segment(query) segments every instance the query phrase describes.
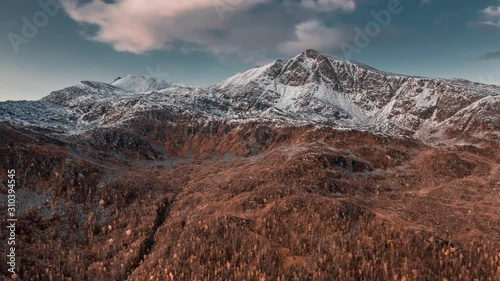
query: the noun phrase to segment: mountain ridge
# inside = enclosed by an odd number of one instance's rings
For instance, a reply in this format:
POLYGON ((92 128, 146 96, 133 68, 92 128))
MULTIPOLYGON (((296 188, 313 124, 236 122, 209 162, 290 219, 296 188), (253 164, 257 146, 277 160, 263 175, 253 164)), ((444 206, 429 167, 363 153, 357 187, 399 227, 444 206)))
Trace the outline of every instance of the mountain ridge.
MULTIPOLYGON (((151 111, 163 110, 167 111, 180 110, 185 114, 208 119, 221 119, 233 122, 242 121, 246 119, 279 120, 290 123, 306 123, 386 133, 396 135, 409 135, 430 143, 456 141, 475 142, 484 139, 493 140, 500 136, 499 122, 500 88, 468 81, 406 76, 381 71, 363 64, 327 56, 314 50, 308 50, 288 60, 279 60, 238 73, 223 81, 207 87, 179 87, 160 79, 129 75, 115 79, 111 84, 99 82, 83 81, 77 85, 53 92, 40 100, 54 103, 57 111, 66 112, 74 122, 65 124, 40 122, 20 112, 4 111, 0 112, 0 120, 48 129, 55 128, 64 133, 78 134, 100 127, 120 125, 151 111)), ((29 107, 37 104, 27 102, 25 111, 30 111, 29 107)), ((9 106, 1 102, 0 108, 9 106)))

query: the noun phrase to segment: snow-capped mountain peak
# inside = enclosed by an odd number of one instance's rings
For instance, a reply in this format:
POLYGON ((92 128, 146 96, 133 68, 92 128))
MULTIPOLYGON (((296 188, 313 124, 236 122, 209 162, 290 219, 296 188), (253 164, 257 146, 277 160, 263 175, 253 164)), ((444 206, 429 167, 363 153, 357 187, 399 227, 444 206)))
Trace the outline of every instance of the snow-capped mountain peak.
POLYGON ((150 77, 138 76, 130 74, 123 77, 120 77, 116 79, 110 84, 116 87, 120 88, 128 92, 135 93, 139 93, 151 91, 158 91, 172 86, 172 84, 168 82, 158 78, 150 77))

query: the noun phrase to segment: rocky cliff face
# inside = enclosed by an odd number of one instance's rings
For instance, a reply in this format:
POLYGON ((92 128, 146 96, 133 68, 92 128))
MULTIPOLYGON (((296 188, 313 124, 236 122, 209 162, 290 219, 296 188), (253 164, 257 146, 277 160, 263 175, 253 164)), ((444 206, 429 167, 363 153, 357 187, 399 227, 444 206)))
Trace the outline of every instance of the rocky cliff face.
MULTIPOLYGON (((497 209, 500 179, 498 87, 457 80, 441 80, 388 74, 358 63, 343 61, 309 50, 289 60, 278 61, 240 73, 218 84, 204 88, 180 87, 140 77, 127 76, 112 83, 87 82, 52 93, 40 101, 0 103, 0 170, 15 169, 19 202, 18 271, 22 280, 172 280, 431 280, 437 276, 451 280, 495 280, 499 278, 500 217, 497 209)), ((6 173, 0 173, 0 181, 6 182, 6 173)), ((2 188, 0 200, 7 198, 2 188)))

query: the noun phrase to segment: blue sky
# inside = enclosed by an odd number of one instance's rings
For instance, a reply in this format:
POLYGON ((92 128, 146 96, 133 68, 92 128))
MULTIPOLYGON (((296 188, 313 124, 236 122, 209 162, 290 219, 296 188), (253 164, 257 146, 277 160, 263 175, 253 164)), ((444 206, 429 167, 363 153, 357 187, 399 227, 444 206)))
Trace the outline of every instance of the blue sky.
POLYGON ((53 91, 86 80, 109 82, 117 77, 130 73, 147 76, 154 76, 184 84, 197 85, 208 85, 224 79, 235 73, 278 58, 288 58, 310 47, 334 56, 345 57, 350 49, 349 58, 386 71, 410 75, 450 78, 463 78, 485 83, 500 84, 500 1, 496 0, 278 0, 192 0, 188 1, 142 0, 62 0, 58 9, 53 5, 55 0, 3 0, 0 14, 0 100, 38 99, 53 91), (384 21, 377 22, 373 14, 379 14, 384 21))

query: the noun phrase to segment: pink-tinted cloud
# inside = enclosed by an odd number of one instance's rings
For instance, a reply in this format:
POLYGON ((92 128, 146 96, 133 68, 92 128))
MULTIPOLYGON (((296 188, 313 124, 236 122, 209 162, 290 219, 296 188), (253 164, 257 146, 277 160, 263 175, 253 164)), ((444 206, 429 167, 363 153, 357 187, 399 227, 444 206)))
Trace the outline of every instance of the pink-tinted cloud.
POLYGON ((340 30, 327 27, 320 22, 314 19, 317 12, 334 11, 352 11, 355 7, 355 0, 301 0, 300 2, 286 1, 294 10, 294 16, 284 17, 283 7, 270 0, 185 0, 181 1, 167 0, 116 0, 112 3, 107 3, 102 0, 93 0, 83 4, 76 0, 61 0, 65 10, 71 18, 80 23, 97 26, 97 32, 86 36, 88 39, 109 44, 117 51, 130 52, 139 54, 154 50, 166 50, 176 48, 186 51, 193 50, 201 50, 211 52, 220 57, 224 56, 249 61, 263 61, 262 54, 279 51, 288 53, 302 51, 309 48, 316 48, 325 51, 335 49, 342 35, 340 30), (265 9, 259 9, 259 13, 252 13, 252 9, 260 5, 267 5, 265 9))
POLYGON ((247 9, 266 0, 190 0, 176 1, 154 0, 145 1, 141 0, 119 0, 114 3, 106 3, 101 0, 94 0, 86 4, 79 4, 77 0, 63 0, 62 5, 70 17, 80 23, 96 25, 99 29, 96 34, 89 36, 89 39, 110 44, 117 50, 135 53, 143 53, 151 50, 167 48, 176 41, 183 41, 193 43, 203 43, 203 37, 199 33, 203 30, 216 30, 224 27, 224 14, 233 13, 247 9))

